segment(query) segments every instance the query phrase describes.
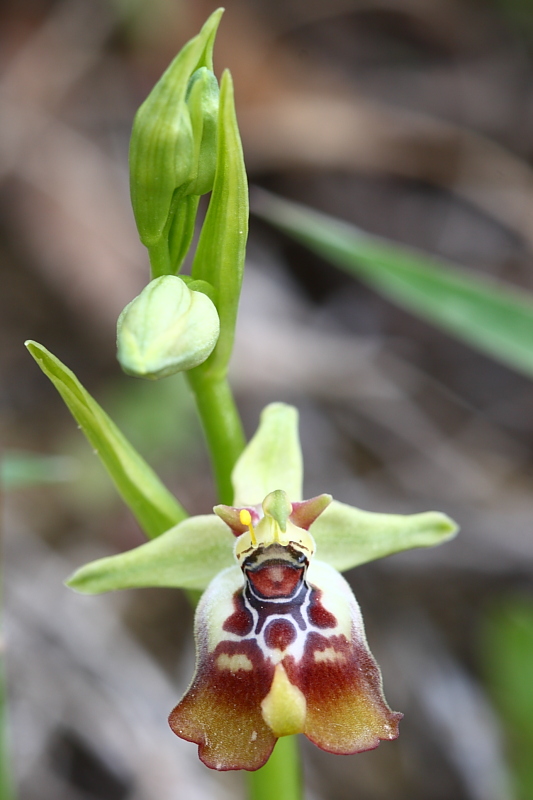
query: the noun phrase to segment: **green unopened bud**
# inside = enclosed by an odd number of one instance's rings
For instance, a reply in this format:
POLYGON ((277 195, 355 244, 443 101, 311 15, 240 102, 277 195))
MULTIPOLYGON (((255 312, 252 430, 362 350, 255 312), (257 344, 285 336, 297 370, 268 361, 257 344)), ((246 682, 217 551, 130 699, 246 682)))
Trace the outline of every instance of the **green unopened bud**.
POLYGON ((219 87, 215 75, 207 67, 202 67, 193 74, 189 83, 187 101, 192 126, 194 146, 193 169, 191 176, 191 183, 187 188, 187 194, 202 195, 212 190, 216 165, 217 133, 219 102, 219 87))
MULTIPOLYGON (((195 158, 202 149, 202 143, 196 144, 195 139, 199 124, 198 119, 192 124, 187 95, 191 78, 196 72, 208 72, 216 82, 211 70, 213 41, 222 12, 221 8, 211 15, 199 34, 181 50, 138 111, 134 122, 130 146, 130 172, 132 205, 141 241, 149 248, 155 247, 163 237, 166 225, 171 223, 175 205, 192 181, 197 179, 198 170, 195 158)), ((195 118, 201 116, 203 106, 211 108, 214 100, 212 81, 200 76, 199 89, 191 88, 195 118)), ((199 139, 203 139, 202 122, 199 139)), ((211 113, 206 111, 208 120, 211 113)))
POLYGON ((124 371, 137 377, 156 379, 194 368, 205 361, 214 348, 219 334, 219 320, 217 311, 213 303, 206 294, 189 289, 180 277, 166 275, 151 281, 139 295, 122 311, 117 324, 117 357, 124 371))
POLYGON ((186 100, 189 111, 193 137, 193 153, 188 183, 183 185, 175 194, 171 210, 171 217, 168 235, 168 250, 170 259, 171 271, 177 273, 188 251, 194 235, 196 215, 200 196, 212 190, 216 166, 217 148, 217 133, 219 98, 219 90, 218 83, 212 71, 205 67, 200 67, 190 79, 186 100))
POLYGON ((132 205, 141 241, 148 247, 156 245, 162 235, 170 213, 174 192, 189 180, 194 150, 192 128, 188 107, 177 91, 173 97, 170 88, 174 82, 170 68, 138 111, 134 122, 130 146, 130 169, 132 205))

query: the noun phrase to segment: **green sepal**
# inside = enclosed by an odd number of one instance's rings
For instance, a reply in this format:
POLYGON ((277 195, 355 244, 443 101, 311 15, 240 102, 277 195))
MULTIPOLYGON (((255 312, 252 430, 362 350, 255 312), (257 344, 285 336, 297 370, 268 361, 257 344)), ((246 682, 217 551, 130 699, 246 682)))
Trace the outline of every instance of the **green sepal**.
POLYGON ((69 587, 86 594, 96 594, 118 589, 150 587, 171 587, 203 590, 220 571, 235 564, 233 553, 234 538, 228 526, 215 515, 204 515, 189 518, 154 540, 122 554, 100 559, 82 567, 66 582, 69 587))
POLYGON ((155 473, 137 452, 103 410, 80 383, 72 371, 40 344, 30 340, 25 343, 31 355, 56 388, 110 475, 123 499, 132 511, 144 532, 151 538, 158 536, 187 517, 185 510, 162 483, 155 473))
POLYGON ((361 564, 409 549, 434 546, 443 543, 456 535, 458 527, 454 521, 444 514, 432 511, 410 515, 399 515, 368 512, 333 500, 309 529, 317 545, 316 557, 341 571, 345 571, 361 564))
POLYGON ((303 463, 298 430, 298 412, 294 407, 283 403, 274 403, 267 406, 261 414, 259 427, 235 465, 232 475, 234 491, 234 506, 239 507, 261 504, 267 495, 277 490, 284 490, 292 503, 302 500, 303 463))
POLYGON ((134 122, 130 146, 131 199, 141 241, 149 248, 157 247, 168 221, 175 192, 181 188, 185 188, 196 171, 193 164, 195 146, 193 129, 186 97, 191 77, 201 67, 212 68, 212 53, 215 35, 223 10, 218 8, 209 18, 198 35, 188 42, 177 55, 137 112, 134 122))
POLYGON ((244 267, 245 251, 248 229, 248 187, 241 142, 235 112, 233 86, 230 74, 226 69, 222 77, 220 92, 217 144, 217 162, 213 189, 200 236, 191 272, 193 278, 206 281, 215 287, 221 327, 219 339, 211 356, 199 369, 203 372, 223 377, 226 373, 233 346, 234 334, 244 267))

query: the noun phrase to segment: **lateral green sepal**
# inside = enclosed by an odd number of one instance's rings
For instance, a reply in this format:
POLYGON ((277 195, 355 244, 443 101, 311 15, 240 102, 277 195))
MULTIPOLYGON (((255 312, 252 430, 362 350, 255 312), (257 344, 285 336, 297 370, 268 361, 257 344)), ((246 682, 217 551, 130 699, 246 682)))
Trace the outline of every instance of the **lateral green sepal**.
POLYGON ((345 571, 361 564, 409 549, 436 546, 454 537, 458 531, 458 525, 443 513, 433 511, 409 515, 384 514, 365 511, 333 500, 313 524, 310 529, 317 546, 316 557, 341 571, 345 571))
POLYGON ((234 538, 228 526, 215 515, 202 515, 187 519, 154 540, 122 554, 100 559, 78 569, 67 582, 68 587, 85 594, 96 594, 118 589, 150 587, 171 587, 203 590, 219 572, 235 563, 233 553, 234 538))

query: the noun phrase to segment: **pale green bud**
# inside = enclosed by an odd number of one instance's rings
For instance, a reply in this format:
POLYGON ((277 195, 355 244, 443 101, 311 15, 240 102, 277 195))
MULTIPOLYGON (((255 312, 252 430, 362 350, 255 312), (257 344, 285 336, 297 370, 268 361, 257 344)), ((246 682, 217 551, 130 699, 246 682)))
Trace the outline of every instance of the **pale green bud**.
POLYGON ((177 372, 192 369, 205 361, 214 348, 219 334, 219 318, 215 306, 208 296, 202 292, 191 290, 180 277, 166 275, 151 281, 139 295, 122 311, 117 324, 117 357, 124 371, 133 376, 154 379, 168 376, 177 372))

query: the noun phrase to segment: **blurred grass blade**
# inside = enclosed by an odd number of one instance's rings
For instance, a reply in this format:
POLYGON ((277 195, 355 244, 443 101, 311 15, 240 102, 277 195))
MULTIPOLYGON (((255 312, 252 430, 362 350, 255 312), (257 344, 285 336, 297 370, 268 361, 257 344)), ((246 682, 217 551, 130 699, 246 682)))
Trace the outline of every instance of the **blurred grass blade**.
POLYGON ((42 370, 53 383, 110 475, 123 499, 133 512, 142 528, 150 538, 156 537, 186 518, 188 514, 161 482, 154 472, 126 439, 107 415, 80 383, 74 374, 41 345, 33 341, 27 341, 26 346, 42 370))
POLYGON ((10 490, 43 484, 51 484, 69 481, 79 477, 79 465, 76 460, 65 456, 55 456, 19 451, 5 451, 0 462, 0 486, 5 490, 10 490))
POLYGON ((4 660, 0 655, 0 796, 1 800, 14 800, 15 797, 10 766, 10 757, 8 715, 6 699, 5 670, 4 660))
POLYGON ((509 761, 513 769, 516 789, 516 797, 520 800, 528 800, 533 797, 533 600, 529 595, 502 598, 492 604, 488 611, 481 637, 481 661, 489 689, 507 733, 509 761))
POLYGON ((382 238, 370 235, 356 227, 260 190, 254 190, 252 197, 252 210, 258 216, 268 221, 333 264, 358 277, 392 301, 505 364, 529 376, 533 376, 533 294, 496 281, 463 268, 426 256, 382 238))

